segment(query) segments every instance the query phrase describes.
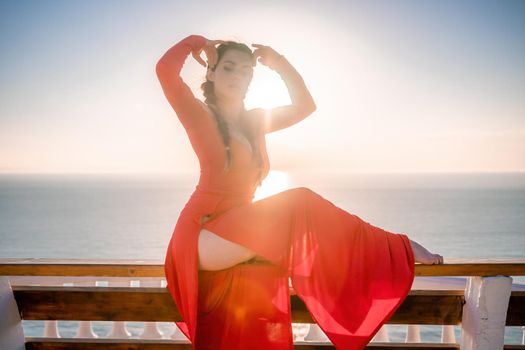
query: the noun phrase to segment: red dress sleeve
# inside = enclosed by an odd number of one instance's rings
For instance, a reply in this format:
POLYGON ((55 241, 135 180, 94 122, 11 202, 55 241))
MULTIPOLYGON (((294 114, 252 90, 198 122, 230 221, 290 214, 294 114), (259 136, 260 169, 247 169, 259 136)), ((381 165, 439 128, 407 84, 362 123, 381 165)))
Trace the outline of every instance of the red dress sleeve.
POLYGON ((159 60, 156 66, 156 73, 162 87, 164 93, 170 104, 176 113, 179 119, 187 131, 191 131, 198 127, 206 119, 205 110, 199 101, 193 94, 189 86, 180 78, 180 73, 186 59, 191 52, 199 50, 205 45, 206 41, 205 37, 198 35, 190 35, 180 41, 169 49, 159 60))

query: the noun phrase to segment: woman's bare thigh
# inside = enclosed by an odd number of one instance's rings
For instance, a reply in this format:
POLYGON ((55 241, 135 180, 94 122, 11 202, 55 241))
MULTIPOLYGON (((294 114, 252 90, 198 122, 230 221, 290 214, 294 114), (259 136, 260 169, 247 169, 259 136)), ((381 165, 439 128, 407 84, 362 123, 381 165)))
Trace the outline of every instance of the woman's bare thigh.
POLYGON ((219 270, 228 268, 242 262, 249 260, 257 254, 243 246, 223 238, 206 229, 202 228, 199 233, 198 244, 198 250, 199 270, 219 270))

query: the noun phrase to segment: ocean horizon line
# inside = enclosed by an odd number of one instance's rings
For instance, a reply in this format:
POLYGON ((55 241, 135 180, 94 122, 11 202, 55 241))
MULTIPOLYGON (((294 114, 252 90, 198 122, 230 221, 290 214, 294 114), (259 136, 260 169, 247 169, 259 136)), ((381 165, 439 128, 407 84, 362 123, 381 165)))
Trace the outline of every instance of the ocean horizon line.
MULTIPOLYGON (((525 170, 491 170, 469 171, 359 171, 323 169, 300 169, 296 170, 282 169, 272 169, 269 171, 274 171, 290 173, 303 173, 336 174, 370 174, 374 175, 391 174, 415 174, 419 175, 432 174, 525 174, 525 170)), ((177 171, 164 172, 160 171, 154 172, 133 172, 103 171, 95 171, 91 172, 87 171, 77 172, 4 172, 0 171, 0 176, 5 175, 192 175, 199 174, 199 171, 177 171)))
MULTIPOLYGON (((364 172, 332 171, 324 169, 287 171, 274 169, 270 171, 267 177, 263 180, 262 187, 266 188, 271 187, 273 191, 282 190, 294 187, 330 188, 380 189, 453 189, 457 190, 484 189, 525 190, 525 171, 513 171, 469 172, 464 171, 448 172, 443 171, 411 172, 364 172)), ((108 172, 30 173, 0 173, 0 187, 9 187, 16 184, 33 183, 46 183, 56 185, 67 184, 77 186, 85 184, 119 187, 145 184, 149 187, 154 186, 174 187, 190 189, 196 187, 200 178, 200 172, 185 172, 108 172)))

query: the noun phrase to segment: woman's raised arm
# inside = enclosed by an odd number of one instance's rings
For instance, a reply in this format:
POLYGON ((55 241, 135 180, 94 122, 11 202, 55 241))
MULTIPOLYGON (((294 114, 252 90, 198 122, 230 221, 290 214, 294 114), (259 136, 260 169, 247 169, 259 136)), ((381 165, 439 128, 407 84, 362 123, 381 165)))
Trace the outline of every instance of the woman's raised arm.
POLYGON ((196 98, 187 84, 180 78, 180 73, 186 59, 192 52, 198 53, 204 47, 207 42, 206 38, 200 35, 190 35, 171 47, 160 59, 156 65, 156 73, 165 95, 184 127, 188 130, 192 130, 198 127, 200 123, 204 122, 206 115, 203 107, 196 98))
POLYGON ((292 103, 290 105, 280 106, 269 109, 258 108, 262 120, 263 128, 265 134, 271 132, 285 128, 295 124, 304 119, 315 111, 317 107, 301 75, 284 56, 279 54, 269 46, 255 44, 251 44, 257 48, 254 52, 255 59, 261 55, 260 61, 271 69, 277 72, 287 87, 290 97, 292 103))

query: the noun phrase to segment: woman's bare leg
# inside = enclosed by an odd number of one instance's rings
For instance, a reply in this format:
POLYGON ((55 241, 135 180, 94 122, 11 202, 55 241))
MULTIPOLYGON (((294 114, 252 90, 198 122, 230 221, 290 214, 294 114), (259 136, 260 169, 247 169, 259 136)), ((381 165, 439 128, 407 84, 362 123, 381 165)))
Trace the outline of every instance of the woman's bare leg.
POLYGON ((418 243, 414 241, 410 240, 411 246, 413 250, 414 254, 415 261, 424 264, 443 264, 444 262, 443 256, 438 254, 434 254, 429 251, 418 243))
POLYGON ((256 254, 243 246, 227 240, 205 229, 200 230, 198 242, 198 250, 199 270, 219 270, 228 268, 237 264, 251 259, 256 256, 256 254))

